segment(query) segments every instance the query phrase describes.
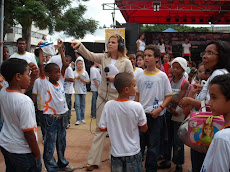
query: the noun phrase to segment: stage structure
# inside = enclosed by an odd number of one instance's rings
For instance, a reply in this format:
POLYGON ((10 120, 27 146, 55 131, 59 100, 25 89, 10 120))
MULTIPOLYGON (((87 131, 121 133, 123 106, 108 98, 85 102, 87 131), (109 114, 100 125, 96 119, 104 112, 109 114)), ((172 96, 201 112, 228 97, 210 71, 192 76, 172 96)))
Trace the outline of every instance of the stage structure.
POLYGON ((125 19, 127 23, 152 24, 230 24, 230 0, 115 0, 115 3, 103 3, 103 10, 113 10, 115 14, 115 10, 120 10, 125 19))

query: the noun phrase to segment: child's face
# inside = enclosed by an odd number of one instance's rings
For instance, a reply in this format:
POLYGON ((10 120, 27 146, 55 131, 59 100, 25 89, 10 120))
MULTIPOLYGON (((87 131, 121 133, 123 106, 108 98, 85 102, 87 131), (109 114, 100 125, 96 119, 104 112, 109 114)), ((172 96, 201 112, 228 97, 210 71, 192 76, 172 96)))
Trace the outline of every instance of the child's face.
POLYGON ((209 105, 210 105, 211 110, 214 116, 215 115, 224 115, 230 112, 230 101, 227 101, 225 97, 221 91, 220 88, 220 86, 216 84, 212 84, 209 89, 210 96, 210 100, 208 104, 209 105))
POLYGON ((164 55, 163 59, 164 63, 168 62, 169 60, 169 59, 168 55, 164 55))
POLYGON ((182 68, 178 62, 176 62, 172 64, 172 72, 174 76, 180 76, 184 73, 184 69, 182 68))
POLYGON ((207 80, 208 79, 210 75, 205 73, 205 70, 204 65, 201 65, 198 70, 198 78, 201 80, 207 80))
POLYGON ((160 60, 159 59, 159 57, 155 57, 154 52, 152 50, 148 50, 148 49, 144 51, 144 60, 145 64, 147 67, 151 67, 156 66, 156 61, 160 60))
POLYGON ((205 54, 202 58, 205 70, 206 69, 208 69, 212 71, 218 63, 219 58, 217 48, 215 44, 211 44, 207 46, 204 52, 205 52, 205 54))
POLYGON ((144 61, 142 57, 140 56, 138 56, 137 59, 137 66, 141 68, 145 67, 144 66, 144 61))
POLYGON ((79 60, 77 63, 77 70, 81 71, 83 68, 83 62, 79 60))
POLYGON ((61 75, 59 66, 53 66, 53 67, 52 71, 48 73, 48 76, 50 80, 57 81, 59 80, 61 75))
POLYGON ((130 87, 128 87, 128 92, 129 96, 135 96, 136 94, 136 79, 134 78, 133 77, 130 87))
POLYGON ((132 65, 135 66, 136 66, 136 59, 135 54, 130 54, 128 55, 130 62, 131 60, 132 65))
POLYGON ((19 74, 20 76, 19 84, 20 84, 21 89, 25 89, 29 87, 31 80, 31 78, 29 74, 30 70, 29 69, 29 65, 28 67, 27 65, 26 70, 23 74, 19 74))
POLYGON ((70 58, 66 58, 66 63, 69 65, 71 63, 71 59, 70 58))
POLYGON ((204 133, 209 136, 211 136, 212 130, 211 126, 207 125, 204 127, 204 133))

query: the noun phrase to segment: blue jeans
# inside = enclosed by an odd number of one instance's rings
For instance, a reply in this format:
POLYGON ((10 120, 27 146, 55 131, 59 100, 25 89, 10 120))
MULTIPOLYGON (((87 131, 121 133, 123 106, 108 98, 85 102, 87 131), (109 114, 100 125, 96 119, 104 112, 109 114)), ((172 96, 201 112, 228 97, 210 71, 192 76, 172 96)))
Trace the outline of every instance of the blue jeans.
POLYGON ((172 161, 177 165, 181 165, 184 164, 184 145, 182 141, 179 138, 177 134, 179 128, 181 124, 181 122, 172 121, 171 119, 172 117, 172 113, 168 111, 166 111, 166 117, 168 132, 168 141, 165 148, 165 154, 164 156, 166 160, 171 161, 171 157, 172 147, 173 149, 173 157, 172 161))
POLYGON ((140 151, 138 154, 132 156, 120 157, 115 157, 111 155, 111 172, 142 172, 142 156, 140 151))
POLYGON ((65 122, 66 124, 65 123, 66 127, 69 123, 70 125, 71 113, 71 109, 72 103, 71 98, 72 94, 65 94, 67 104, 68 108, 67 114, 65 122))
POLYGON ((91 117, 97 118, 96 117, 96 103, 98 95, 98 92, 96 91, 92 91, 92 97, 91 110, 91 117))
POLYGON ((44 140, 45 135, 46 131, 45 126, 45 120, 44 116, 43 111, 37 110, 37 115, 38 113, 41 128, 43 140, 44 140))
POLYGON ((85 106, 85 96, 87 95, 83 94, 75 94, 75 105, 76 115, 77 121, 79 121, 84 120, 85 106))
POLYGON ((160 116, 155 119, 150 115, 148 114, 146 114, 147 120, 148 130, 145 134, 145 138, 146 136, 148 140, 147 144, 148 148, 147 151, 146 160, 145 164, 146 172, 156 172, 157 170, 157 159, 159 154, 160 146, 160 140, 162 132, 163 120, 163 116, 160 116))
POLYGON ((32 153, 22 154, 11 153, 6 150, 2 147, 0 147, 5 160, 6 170, 6 172, 41 172, 42 170, 41 156, 38 161, 34 159, 34 155, 32 153))
POLYGON ((0 116, 0 132, 3 126, 3 124, 1 118, 1 113, 0 116))
POLYGON ((64 125, 64 118, 57 120, 52 118, 47 115, 45 115, 46 133, 44 140, 44 150, 43 157, 45 166, 48 172, 58 172, 58 168, 62 168, 66 167, 69 163, 65 158, 64 155, 66 147, 66 128, 64 125), (55 146, 56 148, 58 157, 58 161, 57 163, 53 155, 55 150, 55 146))

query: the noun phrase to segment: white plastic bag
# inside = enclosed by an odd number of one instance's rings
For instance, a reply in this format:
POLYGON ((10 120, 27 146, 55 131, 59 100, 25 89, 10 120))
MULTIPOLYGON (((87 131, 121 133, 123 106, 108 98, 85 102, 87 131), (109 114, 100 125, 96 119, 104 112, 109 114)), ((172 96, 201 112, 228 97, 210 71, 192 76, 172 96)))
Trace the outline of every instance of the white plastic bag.
POLYGON ((51 56, 55 55, 55 48, 53 43, 51 42, 52 43, 44 42, 40 45, 40 46, 43 52, 43 56, 51 56))

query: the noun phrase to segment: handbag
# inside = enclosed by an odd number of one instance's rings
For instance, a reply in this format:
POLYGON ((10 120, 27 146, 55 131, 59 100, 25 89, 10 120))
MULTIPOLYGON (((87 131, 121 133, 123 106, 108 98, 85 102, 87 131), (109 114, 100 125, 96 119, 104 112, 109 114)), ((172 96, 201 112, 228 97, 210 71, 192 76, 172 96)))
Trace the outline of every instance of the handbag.
POLYGON ((197 151, 205 154, 216 132, 218 132, 224 125, 224 120, 223 116, 214 116, 213 117, 212 112, 207 112, 206 109, 207 106, 204 106, 204 102, 202 102, 202 106, 201 111, 191 113, 183 122, 179 128, 178 131, 178 136, 183 143, 188 146, 197 151))

